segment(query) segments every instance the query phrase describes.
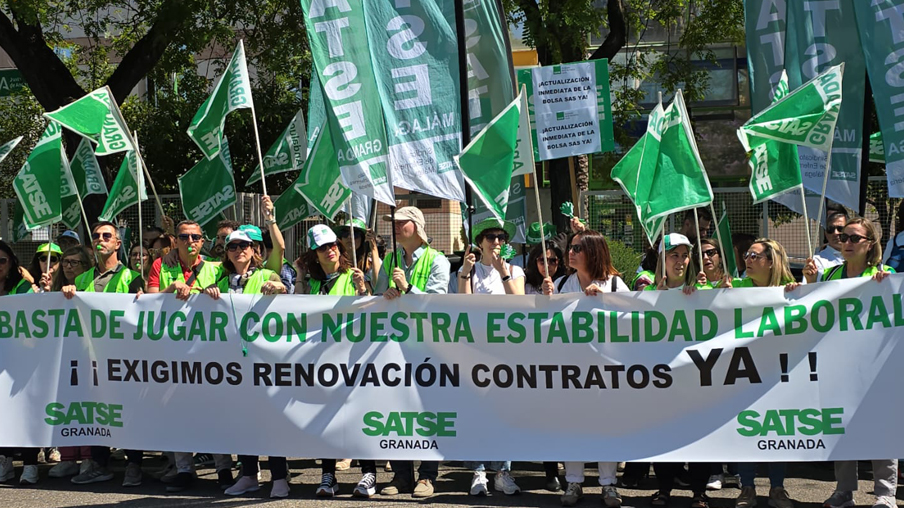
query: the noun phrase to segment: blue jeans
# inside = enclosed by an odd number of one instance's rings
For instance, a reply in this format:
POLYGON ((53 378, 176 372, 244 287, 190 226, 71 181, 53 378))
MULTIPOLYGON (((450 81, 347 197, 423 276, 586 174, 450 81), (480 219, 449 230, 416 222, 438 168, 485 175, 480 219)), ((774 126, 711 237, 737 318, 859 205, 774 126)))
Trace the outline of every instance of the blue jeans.
MULTIPOLYGON (((771 487, 783 487, 783 483, 786 475, 786 463, 772 462, 768 464, 768 474, 771 487)), ((737 466, 742 488, 755 486, 754 481, 756 474, 757 463, 738 463, 737 466)))
POLYGON ((497 472, 502 471, 511 471, 511 461, 494 461, 488 462, 466 461, 463 467, 476 471, 484 471, 489 470, 497 472))

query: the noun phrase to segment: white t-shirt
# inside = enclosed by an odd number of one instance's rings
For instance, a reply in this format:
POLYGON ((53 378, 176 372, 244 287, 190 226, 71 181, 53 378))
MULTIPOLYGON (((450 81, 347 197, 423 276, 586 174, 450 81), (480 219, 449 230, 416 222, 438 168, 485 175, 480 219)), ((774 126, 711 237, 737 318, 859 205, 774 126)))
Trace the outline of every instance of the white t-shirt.
MULTIPOLYGON (((471 284, 473 294, 497 294, 501 295, 506 294, 504 284, 499 273, 494 267, 479 262, 474 265, 473 274, 469 282, 471 284)), ((514 265, 508 264, 508 270, 513 280, 526 277, 522 268, 514 265)), ((458 277, 462 275, 461 269, 458 270, 458 277)), ((457 293, 458 287, 456 283, 455 289, 457 293)))
POLYGON ((841 253, 841 252, 828 245, 827 246, 815 254, 813 259, 820 273, 822 273, 825 269, 845 263, 841 253))
MULTIPOLYGON (((562 286, 561 290, 558 289, 561 277, 554 282, 554 286, 556 294, 573 293, 584 293, 584 287, 582 287, 577 274, 572 274, 563 276, 568 278, 562 286)), ((612 284, 615 283, 615 292, 630 291, 630 289, 620 277, 614 276, 610 276, 607 281, 595 280, 591 282, 601 287, 603 292, 612 292, 612 284)))

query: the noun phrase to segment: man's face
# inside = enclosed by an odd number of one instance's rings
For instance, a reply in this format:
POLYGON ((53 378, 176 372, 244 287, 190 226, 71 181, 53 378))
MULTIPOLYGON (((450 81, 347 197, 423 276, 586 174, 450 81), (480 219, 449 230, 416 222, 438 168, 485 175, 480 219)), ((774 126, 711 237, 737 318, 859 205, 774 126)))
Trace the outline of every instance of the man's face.
POLYGON ((182 260, 186 260, 198 256, 203 242, 203 235, 199 226, 193 225, 184 225, 179 228, 176 237, 176 247, 182 260))
POLYGON ((95 250, 103 256, 106 257, 117 252, 121 245, 121 241, 118 236, 117 228, 107 225, 102 225, 95 229, 92 234, 92 245, 95 250))
POLYGON ((843 231, 846 223, 846 220, 842 215, 832 220, 830 224, 827 227, 825 233, 829 245, 835 249, 840 251, 842 248, 842 244, 839 237, 843 231))

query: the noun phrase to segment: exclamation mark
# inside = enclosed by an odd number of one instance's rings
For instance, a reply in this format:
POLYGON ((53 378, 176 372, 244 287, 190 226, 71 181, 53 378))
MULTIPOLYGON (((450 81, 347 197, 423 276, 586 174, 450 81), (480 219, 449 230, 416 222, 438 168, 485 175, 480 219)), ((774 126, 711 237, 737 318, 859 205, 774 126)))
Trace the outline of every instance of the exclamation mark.
POLYGON ((818 381, 817 368, 817 352, 808 352, 808 358, 811 372, 810 377, 810 381, 818 381))
POLYGON ((98 386, 98 384, 97 361, 92 361, 93 379, 94 386, 98 386))
POLYGON ((71 368, 70 379, 70 386, 77 386, 79 382, 78 377, 78 370, 77 372, 78 360, 71 360, 70 364, 71 368))
POLYGON ((781 353, 780 355, 781 377, 781 382, 789 382, 788 367, 788 353, 781 353))

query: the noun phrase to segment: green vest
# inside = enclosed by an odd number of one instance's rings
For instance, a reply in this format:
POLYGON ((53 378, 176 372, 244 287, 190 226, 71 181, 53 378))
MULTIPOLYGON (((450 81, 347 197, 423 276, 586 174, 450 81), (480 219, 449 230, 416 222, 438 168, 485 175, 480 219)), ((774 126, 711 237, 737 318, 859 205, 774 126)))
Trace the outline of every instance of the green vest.
MULTIPOLYGON (((423 292, 426 288, 433 262, 436 257, 440 252, 426 245, 423 253, 414 264, 413 270, 410 279, 408 283, 423 292)), ((383 262, 383 267, 388 277, 389 281, 388 287, 392 288, 396 286, 392 280, 392 269, 399 265, 390 261, 398 253, 390 253, 385 256, 383 262)))
POLYGON ((732 288, 756 287, 753 282, 753 280, 748 277, 741 278, 743 279, 733 278, 732 281, 732 288))
MULTIPOLYGON (((249 277, 243 289, 243 294, 260 294, 263 284, 268 281, 275 272, 265 269, 257 269, 249 277)), ((218 280, 217 285, 221 292, 225 293, 229 291, 229 276, 224 272, 223 276, 218 280)))
MULTIPOLYGON (((123 266, 123 268, 112 277, 102 292, 125 293, 129 293, 129 286, 133 280, 140 277, 139 273, 123 266)), ((94 280, 96 276, 96 267, 93 267, 75 278, 76 291, 95 292, 95 287, 94 280)))
POLYGON ((645 276, 651 280, 653 280, 655 286, 655 273, 649 270, 645 270, 636 274, 632 280, 630 286, 632 290, 635 286, 637 281, 643 276, 645 276))
MULTIPOLYGON (((843 276, 846 268, 846 263, 843 264, 824 269, 823 281, 836 280, 840 280, 844 278, 843 276)), ((878 266, 869 266, 861 273, 860 277, 871 277, 880 271, 878 266)), ((885 265, 881 265, 884 272, 896 273, 892 267, 885 265)))
POLYGON ((24 294, 28 293, 33 292, 32 284, 23 278, 17 285, 13 287, 11 291, 6 296, 24 294))
MULTIPOLYGON (((209 262, 202 261, 201 267, 193 285, 191 291, 196 293, 212 285, 218 285, 223 270, 221 264, 213 264, 209 262)), ((159 277, 159 287, 160 291, 164 290, 176 281, 186 283, 180 264, 177 262, 176 266, 171 266, 162 261, 159 277)))
MULTIPOLYGON (((352 271, 348 270, 344 274, 340 274, 330 290, 328 294, 332 296, 357 296, 357 292, 352 277, 352 271)), ((320 290, 322 282, 312 278, 309 282, 310 295, 315 295, 320 294, 320 290)))

